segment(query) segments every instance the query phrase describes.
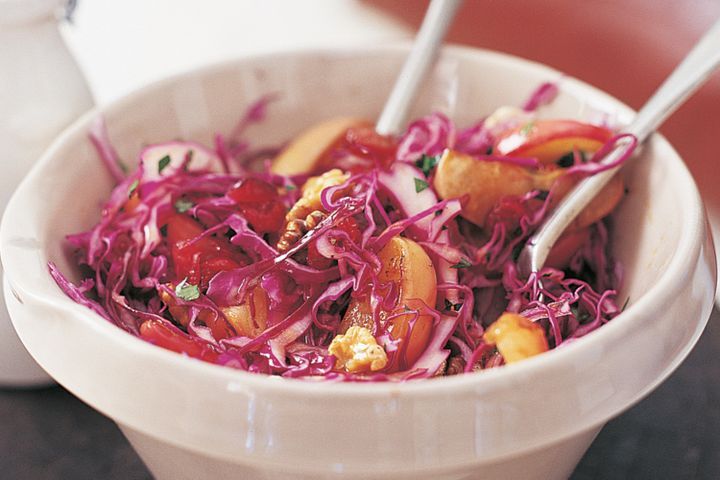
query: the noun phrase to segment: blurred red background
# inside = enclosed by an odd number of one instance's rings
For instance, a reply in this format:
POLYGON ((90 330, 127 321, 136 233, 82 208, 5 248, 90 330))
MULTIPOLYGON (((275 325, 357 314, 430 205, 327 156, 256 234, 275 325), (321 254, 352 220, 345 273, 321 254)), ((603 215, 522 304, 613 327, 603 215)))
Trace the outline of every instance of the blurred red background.
MULTIPOLYGON (((505 52, 543 63, 603 89, 636 109, 640 107, 700 37, 720 16, 720 0, 596 0, 588 1, 564 0, 465 0, 449 33, 448 41, 505 52)), ((711 215, 720 222, 720 156, 717 149, 720 144, 720 75, 717 71, 707 84, 669 119, 661 129, 688 164, 702 192, 711 215)), ((417 28, 428 3, 422 0, 368 0, 374 5, 417 28)))

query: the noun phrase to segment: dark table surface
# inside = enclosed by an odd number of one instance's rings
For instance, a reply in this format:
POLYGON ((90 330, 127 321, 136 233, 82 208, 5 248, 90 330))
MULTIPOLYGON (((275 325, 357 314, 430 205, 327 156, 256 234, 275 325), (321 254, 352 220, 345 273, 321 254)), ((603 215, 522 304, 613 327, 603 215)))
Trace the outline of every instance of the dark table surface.
MULTIPOLYGON (((652 394, 618 418, 609 422, 586 454, 573 476, 574 480, 599 479, 720 479, 720 324, 720 312, 716 310, 697 346, 676 372, 652 394)), ((10 479, 100 479, 108 480, 150 479, 150 474, 114 424, 60 387, 23 391, 0 390, 0 477, 10 479)))

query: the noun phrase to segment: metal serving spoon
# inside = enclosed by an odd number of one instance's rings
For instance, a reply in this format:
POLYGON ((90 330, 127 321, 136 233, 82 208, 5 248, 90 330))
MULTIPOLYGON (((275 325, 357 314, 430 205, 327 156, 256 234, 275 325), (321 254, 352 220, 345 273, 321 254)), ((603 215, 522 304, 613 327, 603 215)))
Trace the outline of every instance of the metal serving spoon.
MULTIPOLYGON (((720 64, 720 19, 707 32, 641 109, 632 122, 623 132, 633 134, 640 144, 694 92, 706 81, 709 76, 720 64)), ((544 265, 550 251, 557 240, 567 227, 618 171, 621 165, 584 179, 565 197, 528 242, 519 256, 518 266, 521 274, 528 276, 539 271, 544 265)), ((619 159, 627 147, 627 142, 620 141, 616 147, 601 163, 610 164, 619 159)))
POLYGON ((433 63, 448 28, 451 23, 462 0, 432 0, 425 15, 409 55, 404 64, 391 93, 386 102, 375 129, 378 133, 383 135, 396 134, 402 126, 408 111, 430 67, 433 63))

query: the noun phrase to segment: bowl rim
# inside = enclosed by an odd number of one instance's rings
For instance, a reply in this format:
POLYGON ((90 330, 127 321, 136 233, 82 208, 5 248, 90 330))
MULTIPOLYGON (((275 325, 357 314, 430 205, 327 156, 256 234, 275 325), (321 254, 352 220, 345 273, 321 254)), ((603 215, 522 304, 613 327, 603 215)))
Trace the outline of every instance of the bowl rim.
MULTIPOLYGON (((682 272, 688 271, 702 245, 697 242, 704 230, 703 209, 698 190, 680 156, 663 136, 656 133, 647 142, 658 143, 671 154, 667 158, 684 185, 677 190, 688 192, 683 197, 687 202, 686 214, 677 248, 664 273, 653 286, 610 323, 584 337, 526 361, 480 372, 417 381, 395 382, 341 382, 286 378, 247 372, 205 362, 160 348, 122 330, 85 307, 74 302, 55 284, 56 294, 49 297, 36 294, 32 287, 32 275, 43 274, 53 282, 46 269, 42 272, 28 268, 22 270, 6 252, 13 230, 4 214, 1 234, 3 261, 8 281, 15 293, 55 309, 61 309, 120 348, 142 356, 144 361, 167 363, 190 374, 213 377, 213 381, 229 384, 240 384, 256 390, 288 395, 319 396, 326 398, 372 398, 394 394, 427 396, 474 389, 492 390, 498 384, 529 377, 547 368, 570 363, 591 343, 597 344, 622 335, 641 319, 640 311, 661 303, 677 288, 678 278, 683 278, 682 272)), ((334 57, 352 55, 386 54, 407 52, 408 41, 390 45, 366 46, 344 46, 325 48, 300 48, 244 56, 190 69, 150 83, 104 105, 95 107, 74 122, 55 139, 17 189, 6 211, 16 211, 23 196, 65 143, 79 134, 85 134, 91 121, 100 115, 119 111, 150 92, 192 77, 199 77, 240 66, 255 59, 284 58, 290 55, 325 56, 334 57)), ((443 54, 461 58, 482 56, 542 73, 545 77, 561 79, 560 89, 572 95, 582 93, 601 99, 603 104, 614 107, 617 113, 630 115, 634 112, 625 104, 595 87, 540 63, 495 51, 456 45, 443 47, 443 54)), ((673 362, 674 366, 630 401, 628 406, 649 392, 679 365, 699 337, 699 332, 673 362)), ((49 261, 45 244, 40 251, 44 266, 49 261)), ((700 333, 707 319, 697 319, 700 333)))

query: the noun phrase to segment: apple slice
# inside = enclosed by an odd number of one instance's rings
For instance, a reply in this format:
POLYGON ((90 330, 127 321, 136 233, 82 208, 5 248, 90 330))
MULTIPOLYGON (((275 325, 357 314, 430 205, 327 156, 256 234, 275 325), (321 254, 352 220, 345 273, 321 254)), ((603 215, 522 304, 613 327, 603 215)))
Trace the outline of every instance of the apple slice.
MULTIPOLYGON (((392 314, 403 311, 406 307, 412 309, 421 307, 421 302, 430 307, 435 307, 437 293, 436 289, 437 281, 436 273, 431 260, 420 245, 404 237, 395 236, 377 253, 382 266, 377 279, 382 283, 393 282, 399 288, 397 308, 392 312, 381 312, 381 319, 385 319, 392 314)), ((402 369, 409 368, 418 359, 426 347, 432 332, 433 324, 432 316, 422 315, 416 319, 411 331, 404 357, 398 367, 402 369)), ((369 298, 365 296, 352 299, 340 326, 340 332, 344 333, 352 326, 364 327, 372 331, 374 325, 369 298)), ((394 339, 407 337, 411 319, 415 314, 410 313, 395 316, 391 319, 390 332, 394 339)))
MULTIPOLYGON (((503 197, 522 195, 534 189, 545 190, 556 189, 555 201, 562 199, 577 182, 577 178, 566 175, 565 169, 534 170, 507 163, 481 160, 450 150, 446 150, 439 161, 433 182, 434 188, 441 199, 461 198, 466 197, 461 214, 466 219, 481 227, 485 225, 488 214, 503 197)), ((615 176, 579 215, 569 228, 578 229, 586 227, 611 213, 622 198, 624 191, 624 184, 621 176, 615 176)))
POLYGON ((466 219, 482 227, 489 212, 504 197, 514 195, 523 195, 536 187, 536 179, 530 170, 523 167, 502 162, 478 160, 470 156, 450 150, 445 150, 437 166, 433 183, 438 196, 442 199, 459 198, 466 196, 461 214, 466 219))
POLYGON ((367 120, 351 117, 340 117, 327 120, 313 126, 294 138, 279 154, 274 160, 270 170, 274 173, 285 175, 295 175, 313 172, 320 166, 328 152, 339 145, 348 129, 355 127, 371 125, 367 120))
POLYGON ((495 345, 507 364, 517 362, 544 352, 548 350, 548 344, 542 327, 528 319, 516 313, 505 312, 485 330, 483 337, 486 342, 495 345))
MULTIPOLYGON (((611 213, 623 198, 625 191, 625 185, 621 175, 615 175, 575 219, 567 228, 568 231, 578 230, 587 227, 603 218, 611 213)), ((546 184, 550 181, 554 182, 554 188, 556 193, 555 200, 551 206, 552 209, 575 185, 579 181, 575 177, 564 175, 563 176, 552 178, 546 178, 537 182, 546 184)), ((562 172, 562 170, 555 170, 554 172, 562 172)), ((540 177, 545 176, 541 174, 540 177)))
POLYGON ((535 120, 501 134, 494 145, 494 152, 500 155, 519 157, 536 157, 541 164, 550 164, 576 149, 585 152, 595 152, 612 137, 612 132, 605 128, 572 120, 535 120))
POLYGON ((250 293, 247 298, 246 302, 240 305, 225 307, 221 310, 238 335, 254 338, 264 331, 266 327, 269 308, 269 303, 267 294, 262 287, 256 286, 250 293))
POLYGON ((573 256, 583 245, 589 241, 590 237, 590 229, 586 227, 576 230, 567 231, 559 238, 548 255, 545 264, 548 267, 555 268, 561 270, 568 266, 573 256))

